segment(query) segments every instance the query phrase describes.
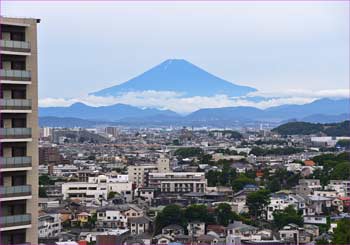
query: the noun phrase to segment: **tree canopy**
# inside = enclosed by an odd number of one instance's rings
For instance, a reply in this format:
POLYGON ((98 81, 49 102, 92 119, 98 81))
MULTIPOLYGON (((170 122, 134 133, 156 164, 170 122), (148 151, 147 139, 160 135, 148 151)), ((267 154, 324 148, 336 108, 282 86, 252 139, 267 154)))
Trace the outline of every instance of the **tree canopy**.
POLYGON ((264 208, 269 204, 270 200, 269 195, 269 191, 265 190, 259 190, 259 191, 248 194, 246 202, 247 206, 248 206, 250 215, 254 218, 260 217, 264 211, 264 208))
POLYGON ((341 219, 341 220, 337 222, 337 226, 334 230, 332 241, 332 244, 350 244, 350 220, 348 219, 341 219))
POLYGON ((274 221, 275 226, 280 229, 287 225, 291 223, 301 226, 303 225, 303 218, 292 205, 289 205, 288 207, 283 210, 277 210, 273 213, 274 221))

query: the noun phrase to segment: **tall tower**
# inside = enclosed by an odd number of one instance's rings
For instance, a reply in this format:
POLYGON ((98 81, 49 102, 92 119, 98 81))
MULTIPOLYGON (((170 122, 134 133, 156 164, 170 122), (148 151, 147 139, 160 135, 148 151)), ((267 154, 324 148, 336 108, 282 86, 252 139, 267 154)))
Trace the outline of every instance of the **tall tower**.
POLYGON ((37 27, 38 19, 24 18, 14 18, 0 17, 1 30, 0 51, 1 56, 0 87, 0 119, 1 123, 0 134, 0 142, 1 146, 0 157, 0 230, 1 244, 38 244, 38 229, 37 224, 38 212, 38 90, 37 55, 37 27))

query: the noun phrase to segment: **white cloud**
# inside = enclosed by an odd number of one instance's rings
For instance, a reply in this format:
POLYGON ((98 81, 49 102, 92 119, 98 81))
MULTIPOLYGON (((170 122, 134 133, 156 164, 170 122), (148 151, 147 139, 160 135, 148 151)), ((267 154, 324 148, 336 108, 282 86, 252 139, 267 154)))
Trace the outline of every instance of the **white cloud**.
POLYGON ((249 96, 253 96, 272 97, 303 97, 308 98, 312 97, 321 98, 327 97, 328 98, 346 98, 350 96, 350 90, 348 89, 336 89, 320 90, 316 90, 294 89, 286 89, 288 90, 270 91, 258 91, 250 93, 249 96))
POLYGON ((226 95, 217 95, 210 97, 196 96, 187 98, 178 93, 169 91, 164 91, 160 92, 154 91, 132 92, 126 93, 118 97, 102 97, 86 95, 80 98, 72 98, 68 99, 60 98, 46 98, 39 100, 39 105, 42 107, 59 106, 68 106, 77 102, 81 102, 91 106, 105 106, 120 103, 127 104, 143 108, 147 107, 152 108, 169 109, 184 114, 189 113, 202 108, 214 108, 240 106, 250 106, 262 109, 285 104, 302 104, 309 103, 317 99, 325 97, 332 98, 344 98, 349 97, 349 90, 345 89, 338 89, 334 90, 309 91, 301 90, 290 90, 275 92, 255 92, 246 97, 232 98, 226 95), (252 101, 252 96, 261 96, 266 98, 260 101, 252 101))

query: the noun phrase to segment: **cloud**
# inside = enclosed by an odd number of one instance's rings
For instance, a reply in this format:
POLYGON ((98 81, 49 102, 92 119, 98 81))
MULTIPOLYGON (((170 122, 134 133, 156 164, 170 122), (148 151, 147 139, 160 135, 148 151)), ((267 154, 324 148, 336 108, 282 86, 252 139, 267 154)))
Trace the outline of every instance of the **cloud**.
POLYGON ((248 95, 250 96, 233 98, 226 95, 217 95, 209 97, 200 96, 188 97, 182 97, 182 94, 169 91, 155 91, 129 92, 117 97, 103 97, 88 95, 78 98, 72 98, 68 99, 60 98, 46 98, 38 100, 41 107, 60 106, 69 106, 76 102, 80 102, 92 106, 105 106, 120 103, 126 104, 143 108, 152 108, 167 109, 175 111, 179 113, 186 114, 202 108, 215 108, 241 106, 249 106, 264 109, 269 107, 287 104, 302 104, 309 103, 317 99, 326 97, 329 98, 345 98, 349 97, 349 90, 345 89, 338 89, 334 90, 307 91, 303 90, 290 90, 275 92, 271 91, 259 92, 255 92, 248 95), (254 100, 254 96, 260 96, 264 98, 258 100, 254 100))
POLYGON ((303 97, 308 98, 312 97, 321 98, 327 97, 328 98, 346 98, 350 96, 350 90, 348 89, 336 89, 320 90, 316 90, 294 89, 286 89, 288 90, 270 91, 258 91, 250 93, 249 96, 253 96, 272 97, 303 97))

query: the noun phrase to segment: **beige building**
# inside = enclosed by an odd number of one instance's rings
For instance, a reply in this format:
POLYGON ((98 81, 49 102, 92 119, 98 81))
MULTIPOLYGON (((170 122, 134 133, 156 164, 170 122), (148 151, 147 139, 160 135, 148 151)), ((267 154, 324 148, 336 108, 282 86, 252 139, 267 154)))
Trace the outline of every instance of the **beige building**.
POLYGON ((149 173, 158 171, 157 165, 131 165, 129 166, 128 167, 128 175, 129 181, 133 183, 136 187, 142 187, 146 186, 148 181, 148 177, 149 173))
POLYGON ((156 164, 140 164, 132 165, 128 166, 128 175, 129 181, 136 185, 136 187, 143 187, 147 186, 149 173, 156 172, 160 173, 164 173, 171 172, 170 167, 170 160, 164 156, 160 156, 162 157, 158 158, 156 164))
POLYGON ((0 227, 1 244, 22 244, 27 243, 38 244, 38 229, 37 225, 38 215, 38 134, 38 85, 37 62, 37 25, 40 21, 36 19, 0 17, 1 31, 0 51, 1 55, 1 65, 0 78, 1 82, 0 103, 1 124, 0 133, 1 150, 0 154, 0 171, 1 175, 0 188, 0 204, 1 208, 0 227))

